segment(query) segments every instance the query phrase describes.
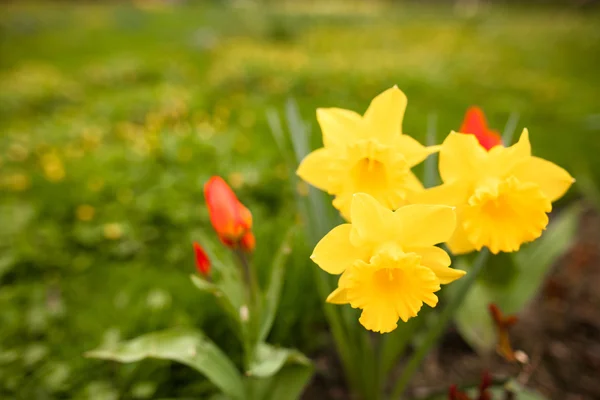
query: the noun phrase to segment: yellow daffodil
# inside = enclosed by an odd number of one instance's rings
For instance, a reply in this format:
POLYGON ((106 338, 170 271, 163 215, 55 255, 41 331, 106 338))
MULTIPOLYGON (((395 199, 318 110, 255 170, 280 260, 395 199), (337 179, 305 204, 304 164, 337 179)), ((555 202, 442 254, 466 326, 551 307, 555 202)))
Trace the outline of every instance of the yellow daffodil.
POLYGON ((561 197, 575 180, 562 168, 546 160, 532 156, 528 133, 525 128, 517 144, 509 147, 495 146, 488 151, 478 143, 476 136, 452 132, 442 144, 439 157, 439 169, 443 184, 433 188, 425 190, 414 198, 417 202, 431 204, 443 204, 457 207, 458 224, 455 233, 447 245, 454 254, 461 254, 487 247, 492 253, 517 251, 523 243, 532 241, 539 237, 548 224, 548 214, 552 208, 551 203, 561 197))
POLYGON ((449 240, 454 230, 456 222, 455 211, 451 207, 436 205, 408 205, 392 211, 382 205, 373 197, 364 193, 357 193, 351 198, 351 223, 340 225, 328 233, 315 247, 311 259, 328 273, 341 275, 337 289, 329 295, 327 301, 336 304, 349 304, 354 308, 363 309, 359 322, 367 329, 382 333, 390 332, 396 328, 398 319, 405 321, 417 315, 424 302, 434 308, 438 300, 434 293, 440 289, 440 284, 447 284, 463 276, 466 272, 449 268, 451 260, 445 251, 433 245, 449 240))
POLYGON ((411 192, 422 190, 421 183, 409 169, 424 160, 428 155, 438 150, 438 147, 425 147, 409 136, 402 134, 401 126, 407 102, 406 95, 395 86, 379 95, 372 102, 363 117, 353 111, 337 108, 321 108, 317 110, 317 119, 322 130, 324 147, 316 150, 308 155, 300 164, 297 174, 308 183, 335 196, 333 204, 346 219, 350 219, 350 206, 353 194, 359 192, 369 193, 390 210, 405 204, 411 192))

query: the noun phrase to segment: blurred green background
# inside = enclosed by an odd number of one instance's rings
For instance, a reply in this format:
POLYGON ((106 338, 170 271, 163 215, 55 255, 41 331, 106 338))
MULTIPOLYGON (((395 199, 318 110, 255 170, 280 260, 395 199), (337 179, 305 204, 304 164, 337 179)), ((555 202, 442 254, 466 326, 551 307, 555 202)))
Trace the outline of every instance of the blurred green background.
MULTIPOLYGON (((265 114, 269 108, 282 112, 287 98, 294 98, 313 130, 314 147, 321 144, 314 116, 316 107, 338 106, 363 112, 373 97, 396 83, 410 99, 403 130, 424 142, 427 120, 435 115, 440 135, 458 128, 468 105, 482 106, 494 128, 502 130, 511 112, 519 115, 518 131, 528 126, 534 153, 569 169, 579 182, 562 202, 584 195, 598 205, 600 176, 600 113, 598 73, 600 62, 600 13, 566 4, 559 7, 519 7, 493 4, 473 10, 452 3, 382 2, 177 2, 139 1, 131 3, 9 3, 0 5, 0 397, 22 399, 71 398, 107 399, 200 396, 211 388, 188 368, 159 362, 119 365, 82 358, 82 353, 101 344, 176 325, 199 325, 234 357, 240 350, 210 297, 200 294, 190 283, 188 274, 195 273, 191 241, 213 239, 201 187, 210 175, 223 175, 253 212, 257 237, 256 266, 267 266, 282 231, 297 221, 293 192, 300 189, 288 181, 288 170, 269 132, 265 114)), ((315 355, 331 344, 318 300, 312 288, 309 244, 299 237, 288 268, 281 309, 270 341, 315 355)))

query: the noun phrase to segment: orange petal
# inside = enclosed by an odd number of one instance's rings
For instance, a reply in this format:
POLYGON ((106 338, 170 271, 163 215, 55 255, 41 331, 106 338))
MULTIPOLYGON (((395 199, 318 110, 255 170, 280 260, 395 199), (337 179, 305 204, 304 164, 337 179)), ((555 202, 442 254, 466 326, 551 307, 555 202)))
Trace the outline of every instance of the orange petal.
POLYGON ((460 129, 460 133, 473 134, 482 146, 487 150, 499 145, 502 145, 502 140, 500 135, 495 131, 488 128, 484 113, 479 107, 473 107, 468 108, 465 117, 460 129))
POLYGON ((213 227, 223 243, 234 242, 238 242, 252 226, 252 216, 250 212, 237 198, 234 192, 221 177, 215 176, 210 178, 204 187, 205 198, 209 212, 211 223, 213 227))

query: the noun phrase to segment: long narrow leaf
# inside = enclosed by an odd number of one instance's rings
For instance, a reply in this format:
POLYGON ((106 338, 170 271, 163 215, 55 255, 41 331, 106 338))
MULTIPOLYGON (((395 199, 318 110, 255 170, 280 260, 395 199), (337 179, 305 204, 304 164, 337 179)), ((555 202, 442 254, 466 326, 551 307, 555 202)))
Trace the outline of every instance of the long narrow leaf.
POLYGON ((514 135, 519 119, 519 114, 513 111, 510 115, 505 126, 502 136, 502 139, 505 146, 510 146, 512 143, 514 135))
POLYGON ((299 398, 302 391, 308 382, 313 372, 313 367, 311 361, 296 350, 283 348, 278 348, 262 342, 257 349, 255 358, 250 369, 247 373, 248 377, 247 381, 249 388, 253 395, 253 399, 260 400, 295 400, 299 398))
MULTIPOLYGON (((426 188, 429 188, 435 186, 439 183, 438 180, 437 169, 438 153, 431 155, 424 160, 424 172, 423 183, 426 188)), ((427 122, 427 127, 426 146, 432 146, 437 145, 437 115, 432 113, 428 115, 427 122)))
POLYGON ((262 321, 258 341, 261 342, 265 340, 272 327, 278 307, 285 274, 286 261, 291 253, 291 241, 295 228, 291 227, 285 235, 274 258, 271 266, 269 283, 265 292, 264 305, 262 316, 262 321))
POLYGON ((122 363, 129 363, 151 358, 175 361, 191 367, 205 376, 224 393, 234 399, 245 399, 243 382, 239 372, 229 358, 209 339, 200 330, 184 329, 172 329, 164 331, 147 334, 119 344, 115 347, 98 349, 85 353, 87 357, 118 361, 122 363))

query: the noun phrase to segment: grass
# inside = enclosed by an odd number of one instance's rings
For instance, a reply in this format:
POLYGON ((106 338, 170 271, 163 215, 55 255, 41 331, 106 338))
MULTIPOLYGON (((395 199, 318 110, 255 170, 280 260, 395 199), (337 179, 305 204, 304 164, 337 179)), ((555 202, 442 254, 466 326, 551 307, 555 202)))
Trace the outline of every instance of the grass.
MULTIPOLYGON (((280 232, 298 219, 287 171, 268 131, 265 110, 272 106, 282 111, 286 99, 293 96, 316 134, 315 109, 324 105, 364 110, 373 96, 396 83, 410 98, 403 130, 424 142, 428 115, 436 114, 439 133, 458 128, 465 109, 474 103, 484 107, 492 126, 501 130, 511 112, 520 114, 519 128, 528 126, 535 154, 557 162, 587 184, 573 189, 565 201, 581 194, 593 197, 600 181, 600 153, 597 66, 600 61, 599 14, 573 10, 494 8, 472 18, 455 15, 450 8, 412 5, 313 3, 272 7, 198 5, 157 9, 114 3, 79 5, 51 4, 2 5, 0 15, 0 191, 0 395, 15 398, 144 398, 199 396, 212 389, 186 368, 153 362, 122 366, 81 358, 81 353, 105 342, 175 325, 199 325, 233 355, 240 352, 210 299, 195 292, 187 276, 194 271, 191 247, 192 240, 213 240, 203 202, 202 183, 213 174, 225 176, 254 214, 258 241, 255 264, 265 270, 280 232)), ((297 240, 272 341, 311 353, 326 347, 328 339, 319 304, 312 290, 308 243, 297 240)), ((320 144, 318 135, 314 134, 314 147, 320 144)))

